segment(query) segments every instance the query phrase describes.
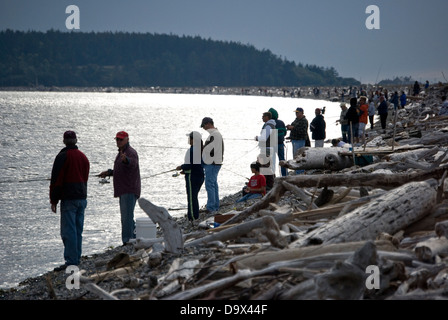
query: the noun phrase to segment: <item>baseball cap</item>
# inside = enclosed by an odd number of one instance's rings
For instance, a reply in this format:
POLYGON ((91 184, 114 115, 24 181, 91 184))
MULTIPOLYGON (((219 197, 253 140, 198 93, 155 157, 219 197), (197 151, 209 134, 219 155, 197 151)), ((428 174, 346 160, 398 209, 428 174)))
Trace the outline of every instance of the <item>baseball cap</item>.
POLYGON ((63 136, 64 139, 77 139, 76 134, 74 131, 66 131, 63 136))
POLYGON ((202 128, 205 124, 209 123, 213 123, 213 122, 212 118, 208 117, 204 117, 202 120, 201 125, 200 127, 202 128))
POLYGON ((296 112, 300 112, 304 113, 304 112, 303 108, 298 107, 295 111, 296 112))
POLYGON ((116 138, 123 139, 127 137, 129 137, 128 133, 124 131, 121 131, 116 134, 116 138))

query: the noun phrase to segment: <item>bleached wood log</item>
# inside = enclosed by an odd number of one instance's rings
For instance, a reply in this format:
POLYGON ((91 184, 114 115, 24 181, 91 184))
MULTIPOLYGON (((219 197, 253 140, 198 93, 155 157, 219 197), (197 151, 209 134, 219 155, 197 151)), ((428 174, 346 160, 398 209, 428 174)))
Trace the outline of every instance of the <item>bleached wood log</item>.
POLYGON ((299 247, 311 244, 324 243, 331 243, 355 241, 368 240, 373 240, 382 232, 393 234, 405 228, 412 223, 427 215, 435 205, 437 193, 435 189, 437 181, 433 179, 422 182, 412 182, 395 189, 394 192, 383 195, 363 206, 358 208, 347 214, 331 221, 325 225, 316 229, 303 237, 290 244, 291 247, 299 247))
POLYGON ((427 265, 427 267, 419 268, 415 270, 410 273, 408 279, 401 284, 397 289, 393 296, 388 299, 398 299, 408 294, 412 290, 418 288, 422 288, 427 286, 428 279, 438 274, 442 270, 447 267, 443 264, 437 265, 427 265))
POLYGON ((218 232, 209 235, 202 238, 191 241, 185 243, 185 247, 197 246, 198 245, 203 245, 213 241, 225 241, 229 240, 234 239, 240 236, 248 233, 254 229, 259 228, 263 228, 265 225, 270 223, 271 219, 274 219, 278 226, 288 222, 293 219, 293 214, 278 214, 273 217, 266 216, 256 219, 228 228, 226 228, 218 232))
POLYGON ((139 249, 146 249, 152 247, 154 244, 163 242, 165 240, 161 238, 148 239, 142 238, 139 238, 135 239, 130 239, 135 241, 129 241, 134 244, 134 248, 139 249))
POLYGON ((279 299, 327 299, 346 300, 361 299, 366 289, 365 282, 366 277, 365 269, 367 265, 377 265, 377 252, 375 244, 369 240, 353 253, 344 261, 336 261, 331 269, 324 273, 317 275, 305 284, 299 284, 297 288, 290 289, 287 293, 280 295, 279 299), (304 286, 308 288, 308 293, 303 290, 304 286), (313 282, 314 286, 310 286, 313 282))
POLYGON ((200 295, 205 294, 213 290, 217 290, 228 287, 245 280, 250 278, 272 273, 276 272, 276 268, 267 268, 262 270, 257 271, 243 270, 238 271, 235 275, 215 281, 205 285, 187 290, 167 297, 164 299, 173 300, 187 300, 192 299, 200 295))
POLYGON ((350 167, 353 165, 353 160, 349 157, 340 155, 341 148, 301 148, 292 160, 284 161, 280 161, 279 165, 287 168, 297 170, 302 169, 300 170, 322 169, 335 171, 350 167))
POLYGON ((289 183, 285 181, 282 182, 282 183, 284 187, 288 190, 292 192, 297 196, 304 202, 309 206, 314 209, 317 209, 318 207, 305 193, 305 192, 298 187, 289 183))
POLYGON ((267 217, 263 217, 263 221, 264 225, 263 232, 270 242, 272 246, 282 249, 288 246, 288 244, 284 237, 281 235, 279 227, 275 220, 272 216, 265 216, 267 217))
POLYGON ((108 292, 101 288, 97 285, 93 283, 87 283, 85 285, 88 290, 94 293, 101 298, 105 300, 120 300, 108 292))
POLYGON ((435 227, 435 231, 437 235, 437 236, 441 237, 443 236, 448 239, 448 220, 444 221, 443 221, 436 223, 435 227))
POLYGON ((287 182, 298 186, 299 187, 321 187, 342 186, 368 186, 378 188, 388 189, 395 188, 412 181, 422 181, 433 178, 436 179, 440 179, 448 166, 441 166, 441 167, 426 171, 417 171, 410 173, 399 173, 393 174, 373 173, 365 174, 367 173, 344 174, 343 173, 324 175, 297 175, 277 178, 277 180, 287 182))
POLYGON ((448 254, 448 239, 444 237, 440 238, 432 238, 425 241, 417 244, 414 249, 415 253, 417 257, 420 261, 432 263, 435 262, 436 256, 440 256, 440 258, 445 258, 448 254))
POLYGON ((183 246, 182 230, 176 222, 171 216, 165 208, 157 206, 153 204, 149 201, 143 198, 139 198, 138 202, 143 211, 149 216, 154 223, 158 223, 161 228, 162 228, 165 241, 165 250, 168 252, 178 254, 182 252, 183 246))
POLYGON ((405 228, 404 231, 406 236, 416 232, 434 230, 437 223, 448 219, 448 203, 441 203, 436 206, 428 215, 419 220, 405 228))
MULTIPOLYGON (((310 246, 297 248, 288 248, 278 251, 268 251, 270 252, 263 251, 256 254, 245 257, 243 257, 234 264, 239 269, 244 268, 257 269, 267 268, 272 262, 277 264, 281 261, 287 261, 304 258, 318 257, 322 257, 326 254, 333 253, 339 253, 350 254, 364 245, 366 241, 358 241, 356 242, 338 243, 334 244, 310 246)), ((378 250, 395 252, 397 250, 390 241, 382 240, 378 241, 375 241, 375 245, 377 246, 378 250)))
POLYGON ((442 177, 448 166, 445 165, 428 171, 420 171, 409 173, 388 174, 376 173, 371 173, 367 174, 363 173, 349 174, 313 175, 301 175, 282 177, 276 178, 276 182, 270 192, 258 202, 233 217, 223 224, 224 225, 240 222, 259 210, 266 208, 270 202, 277 202, 280 197, 284 194, 285 188, 281 182, 285 181, 300 187, 310 187, 339 186, 343 185, 350 186, 369 186, 377 188, 392 189, 401 186, 406 183, 413 181, 422 181, 433 178, 438 179, 442 177))

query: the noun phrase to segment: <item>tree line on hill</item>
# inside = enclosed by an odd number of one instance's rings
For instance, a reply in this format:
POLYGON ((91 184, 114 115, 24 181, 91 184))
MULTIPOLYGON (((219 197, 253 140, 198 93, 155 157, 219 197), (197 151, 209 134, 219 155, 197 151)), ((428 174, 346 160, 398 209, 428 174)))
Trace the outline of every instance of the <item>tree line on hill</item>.
POLYGON ((266 49, 259 50, 252 46, 234 42, 216 41, 199 37, 144 33, 108 32, 95 33, 50 31, 45 32, 4 30, 0 34, 0 86, 52 86, 99 87, 103 86, 122 87, 143 87, 147 86, 174 87, 193 87, 216 86, 236 87, 241 86, 338 86, 359 85, 358 81, 352 78, 342 78, 334 68, 325 68, 314 65, 305 65, 282 59, 266 49))

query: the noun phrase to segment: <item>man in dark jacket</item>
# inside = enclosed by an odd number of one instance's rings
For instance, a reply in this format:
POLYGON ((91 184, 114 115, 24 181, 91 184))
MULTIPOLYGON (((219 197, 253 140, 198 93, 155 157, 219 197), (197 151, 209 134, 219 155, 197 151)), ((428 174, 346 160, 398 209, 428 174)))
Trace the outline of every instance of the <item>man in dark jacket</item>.
MULTIPOLYGON (((271 108, 267 111, 272 114, 272 118, 275 122, 276 123, 275 128, 277 129, 278 143, 278 149, 277 149, 279 161, 285 160, 285 148, 284 141, 287 131, 285 123, 282 120, 278 119, 278 113, 274 108, 271 108)), ((282 167, 281 168, 281 175, 283 176, 287 176, 287 172, 286 168, 282 167)))
POLYGON ((202 155, 203 144, 200 133, 196 131, 193 131, 188 134, 190 147, 186 153, 184 163, 176 168, 176 170, 182 170, 182 172, 185 176, 186 187, 188 208, 187 209, 187 218, 194 226, 199 218, 199 206, 198 195, 203 184, 205 177, 203 168, 202 155))
POLYGON ((134 211, 137 199, 140 197, 141 191, 141 183, 138 152, 130 146, 128 133, 124 131, 121 131, 117 133, 115 138, 118 149, 118 153, 115 160, 113 170, 109 169, 100 173, 100 177, 113 176, 114 196, 119 198, 122 229, 122 240, 123 244, 127 244, 129 240, 135 238, 135 230, 134 211))
POLYGON ((383 133, 385 133, 387 117, 388 117, 388 105, 384 96, 382 94, 380 97, 380 103, 378 107, 378 115, 380 115, 380 119, 382 130, 383 128, 383 133))
POLYGON ((312 139, 315 140, 315 147, 323 147, 324 145, 324 141, 326 137, 326 124, 324 119, 321 113, 321 109, 316 107, 315 112, 315 117, 310 124, 310 130, 312 133, 312 139))
POLYGON ((350 101, 350 106, 345 117, 348 122, 348 143, 354 145, 354 144, 359 142, 359 110, 357 100, 356 98, 351 98, 350 101))
POLYGON ((65 270, 68 265, 79 265, 82 251, 82 236, 84 220, 84 212, 87 205, 87 183, 89 174, 90 166, 88 159, 76 146, 77 140, 76 133, 72 131, 66 131, 63 136, 63 141, 66 147, 61 150, 54 160, 51 177, 50 190, 50 194, 51 210, 56 214, 58 201, 61 201, 60 212, 61 210, 61 236, 64 246, 64 254, 65 264, 55 268, 55 271, 65 270))

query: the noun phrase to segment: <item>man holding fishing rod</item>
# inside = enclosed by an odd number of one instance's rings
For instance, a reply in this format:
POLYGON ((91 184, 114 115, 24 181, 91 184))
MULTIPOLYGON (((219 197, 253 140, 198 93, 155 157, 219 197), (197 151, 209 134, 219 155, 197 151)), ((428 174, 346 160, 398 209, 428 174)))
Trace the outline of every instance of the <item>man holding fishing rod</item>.
POLYGON ((117 133, 115 138, 118 149, 118 153, 114 163, 114 169, 109 169, 100 173, 98 176, 103 178, 107 176, 113 176, 114 196, 119 198, 120 211, 121 215, 122 233, 122 241, 124 245, 128 243, 130 239, 135 239, 135 230, 134 211, 137 199, 140 197, 141 191, 141 183, 138 154, 136 150, 130 146, 128 133, 124 131, 121 131, 117 133))

